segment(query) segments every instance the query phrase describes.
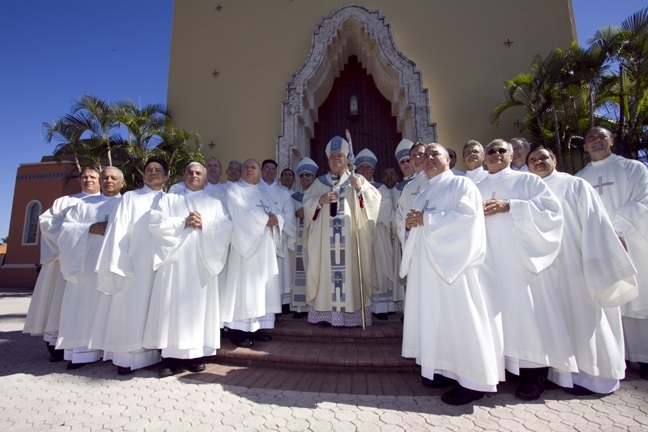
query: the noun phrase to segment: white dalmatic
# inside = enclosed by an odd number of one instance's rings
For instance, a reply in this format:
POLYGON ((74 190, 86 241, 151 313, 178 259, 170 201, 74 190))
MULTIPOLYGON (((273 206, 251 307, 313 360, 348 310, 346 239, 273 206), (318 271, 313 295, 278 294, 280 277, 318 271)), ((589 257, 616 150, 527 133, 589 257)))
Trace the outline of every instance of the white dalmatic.
POLYGON ((619 380, 625 377, 624 346, 620 307, 637 296, 637 287, 633 276, 636 271, 615 232, 597 193, 584 179, 555 171, 543 179, 561 202, 564 216, 564 227, 560 252, 553 266, 558 266, 561 277, 560 282, 561 306, 563 306, 579 370, 578 374, 550 374, 551 380, 565 387, 571 387, 576 384, 599 393, 611 393, 619 387, 619 380))
POLYGON ((66 212, 82 199, 91 195, 84 192, 78 194, 57 198, 52 206, 39 217, 39 226, 41 234, 41 245, 40 258, 41 268, 34 289, 25 320, 23 332, 36 336, 42 335, 45 341, 51 345, 55 345, 59 324, 61 303, 66 282, 60 272, 58 238, 61 231, 66 212))
POLYGON ((549 366, 565 372, 578 372, 563 309, 557 306, 561 300, 557 268, 551 266, 559 252, 563 227, 562 211, 558 200, 538 176, 506 169, 495 174, 491 174, 477 185, 484 201, 492 198, 508 200, 510 208, 509 212, 486 216, 487 253, 484 263, 480 269, 480 277, 492 315, 502 327, 507 371, 519 374, 519 368, 549 366))
POLYGON ((110 216, 121 200, 121 195, 110 197, 98 195, 85 198, 67 212, 58 241, 61 272, 67 281, 62 301, 60 325, 56 345, 56 349, 65 349, 65 359, 77 363, 96 361, 101 357, 101 351, 88 349, 92 342, 91 331, 96 308, 100 294, 98 290, 98 276, 95 270, 103 243, 104 235, 89 234, 90 225, 99 222, 110 222, 110 216))
POLYGON ((394 312, 399 310, 399 306, 394 301, 394 290, 398 280, 397 274, 394 271, 394 249, 392 239, 392 229, 393 209, 392 192, 384 185, 373 181, 372 184, 381 194, 381 199, 379 213, 374 231, 373 242, 373 248, 375 260, 375 264, 373 268, 374 285, 375 291, 372 297, 372 311, 377 314, 382 313, 394 312))
POLYGON ((277 257, 279 273, 279 280, 281 291, 282 304, 290 304, 291 300, 291 292, 294 269, 291 264, 290 253, 295 251, 295 240, 297 236, 297 230, 296 221, 294 217, 295 209, 291 195, 289 191, 286 187, 277 184, 267 185, 264 181, 260 181, 260 185, 265 188, 268 194, 272 197, 275 206, 280 215, 284 215, 284 222, 280 232, 280 239, 277 245, 277 257))
MULTIPOLYGON (((308 264, 308 254, 306 249, 303 244, 303 239, 305 231, 305 223, 304 218, 296 218, 296 229, 295 250, 291 254, 291 265, 293 269, 293 278, 291 298, 291 311, 299 313, 308 311, 306 288, 306 268, 308 264)), ((303 208, 303 203, 304 191, 293 193, 292 197, 294 208, 297 210, 303 208)))
POLYGON ((402 356, 416 358, 424 377, 432 379, 437 373, 456 380, 464 387, 479 391, 494 392, 499 381, 504 375, 502 353, 496 349, 502 343, 494 339, 497 335, 493 328, 478 276, 478 270, 486 255, 486 235, 481 196, 475 185, 468 179, 447 171, 430 179, 426 189, 415 198, 412 207, 423 211, 424 225, 412 228, 404 249, 400 275, 408 280, 404 321, 402 356))
POLYGON ((156 208, 164 192, 155 191, 146 186, 139 189, 125 193, 116 209, 106 233, 97 268, 100 295, 92 327, 93 348, 105 350, 104 360, 112 360, 115 365, 135 369, 157 363, 160 359, 158 350, 143 350, 143 338, 150 301, 154 277, 152 237, 149 229, 151 209, 156 208))
POLYGON ((265 187, 240 181, 231 185, 227 195, 228 209, 234 225, 232 244, 228 266, 228 276, 227 285, 221 293, 223 326, 236 330, 251 331, 262 329, 274 328, 274 313, 281 313, 281 290, 277 260, 277 248, 281 243, 281 232, 285 219, 265 187), (279 223, 272 228, 268 227, 269 213, 275 214, 279 223))
POLYGON ((407 215, 410 211, 415 198, 427 185, 428 178, 423 170, 421 173, 415 175, 412 180, 405 185, 399 197, 396 213, 396 226, 397 232, 401 245, 404 247, 406 239, 408 234, 405 228, 405 222, 407 215))
POLYGON ((220 345, 220 314, 218 277, 226 262, 231 235, 232 225, 221 202, 202 190, 194 192, 187 190, 186 195, 168 194, 160 199, 158 208, 151 211, 149 226, 153 241, 153 265, 156 272, 143 341, 144 347, 162 349, 162 357, 189 359, 215 354, 220 345), (186 228, 185 224, 189 213, 195 211, 200 212, 203 228, 186 228))
POLYGON ((638 286, 638 297, 626 304, 622 310, 626 344, 626 360, 648 363, 648 265, 648 194, 648 168, 641 162, 624 158, 614 154, 600 161, 591 162, 576 175, 590 183, 599 194, 618 236, 624 241, 629 255, 637 270, 636 279, 638 286))

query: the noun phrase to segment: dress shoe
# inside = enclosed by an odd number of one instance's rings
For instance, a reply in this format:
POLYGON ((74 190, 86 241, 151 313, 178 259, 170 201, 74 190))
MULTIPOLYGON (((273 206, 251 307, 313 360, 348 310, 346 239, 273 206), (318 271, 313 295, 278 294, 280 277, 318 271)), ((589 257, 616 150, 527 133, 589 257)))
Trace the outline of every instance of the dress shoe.
POLYGON ((122 376, 131 374, 135 371, 128 367, 124 367, 118 366, 117 370, 117 374, 122 376))
POLYGON ((64 350, 55 350, 50 354, 49 361, 53 363, 61 361, 65 360, 64 359, 64 350))
POLYGON ((267 334, 258 331, 254 332, 248 332, 247 335, 247 339, 254 341, 265 342, 272 340, 272 336, 271 336, 267 334))
POLYGON ((308 312, 294 312, 293 315, 293 319, 300 319, 304 318, 308 316, 308 312))
POLYGON ((163 367, 159 372, 159 378, 162 378, 172 376, 175 374, 175 369, 173 369, 169 367, 163 367))
POLYGON ((80 368, 84 366, 86 364, 84 363, 73 363, 70 361, 66 366, 66 370, 75 370, 80 368))
POLYGON ((162 361, 162 367, 158 374, 159 378, 169 377, 175 375, 177 371, 178 363, 177 359, 173 358, 163 358, 162 361))
POLYGON ((388 320, 388 313, 373 313, 373 315, 377 320, 384 321, 388 320))
POLYGON ((196 358, 198 359, 193 359, 189 360, 188 365, 188 370, 195 373, 204 371, 206 367, 203 359, 201 358, 196 358))
POLYGON ((544 390, 544 383, 549 368, 521 368, 520 373, 521 383, 518 387, 514 395, 519 399, 527 401, 531 401, 539 399, 544 390))
POLYGON ((254 342, 249 339, 245 338, 246 339, 231 339, 231 342, 237 346, 237 347, 246 348, 250 348, 254 346, 254 342))
POLYGON ((484 392, 477 391, 470 389, 465 388, 458 384, 454 388, 445 393, 441 396, 441 400, 447 404, 456 406, 460 405, 464 405, 480 399, 484 396, 484 392))
POLYGON ((424 387, 430 388, 434 388, 436 389, 448 387, 452 385, 456 384, 456 381, 439 374, 434 374, 434 378, 431 380, 422 376, 422 383, 424 387))
POLYGON ((583 396, 592 395, 595 393, 594 392, 584 387, 575 384, 574 383, 573 388, 563 388, 564 391, 569 394, 576 396, 583 396))
POLYGON ((640 378, 648 380, 648 363, 644 363, 640 362, 639 364, 640 368, 639 373, 640 378))

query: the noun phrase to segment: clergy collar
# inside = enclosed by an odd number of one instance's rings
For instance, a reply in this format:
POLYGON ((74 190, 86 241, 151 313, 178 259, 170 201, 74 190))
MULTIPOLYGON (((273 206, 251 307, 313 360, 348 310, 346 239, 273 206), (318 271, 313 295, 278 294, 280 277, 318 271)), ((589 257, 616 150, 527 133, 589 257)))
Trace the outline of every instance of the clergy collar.
POLYGON ((155 193, 164 192, 161 190, 157 190, 157 191, 152 189, 146 185, 144 185, 140 190, 145 193, 155 193))
POLYGON ((203 189, 202 189, 195 191, 188 189, 185 185, 186 195, 194 194, 196 193, 203 192, 203 189))
POLYGON ((494 174, 489 173, 488 177, 494 179, 502 179, 508 177, 515 172, 509 167, 507 167, 498 172, 494 174))
POLYGON ((121 198, 121 193, 119 193, 113 196, 107 197, 109 196, 105 196, 102 192, 100 195, 102 200, 106 201, 108 200, 117 198, 121 198))
POLYGON ((618 155, 612 154, 607 157, 606 158, 599 161, 592 161, 590 162, 592 166, 600 166, 613 161, 618 158, 618 155))
POLYGON ((455 175, 449 170, 447 170, 442 173, 429 179, 428 180, 428 184, 432 185, 450 177, 455 175))
POLYGON ((552 179, 558 176, 558 172, 555 168, 549 175, 544 178, 542 179, 546 181, 547 181, 552 179))

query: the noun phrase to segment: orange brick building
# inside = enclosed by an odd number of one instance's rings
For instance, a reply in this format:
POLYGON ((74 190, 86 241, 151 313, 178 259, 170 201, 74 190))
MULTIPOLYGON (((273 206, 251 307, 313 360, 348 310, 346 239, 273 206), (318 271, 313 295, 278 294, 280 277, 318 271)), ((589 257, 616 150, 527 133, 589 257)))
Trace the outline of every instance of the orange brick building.
POLYGON ((51 207, 55 199, 62 196, 80 192, 81 188, 78 181, 78 173, 74 163, 66 161, 59 163, 49 156, 45 156, 39 163, 30 163, 20 164, 17 173, 12 208, 6 254, 4 262, 0 268, 0 287, 20 287, 33 288, 38 274, 38 264, 40 260, 40 231, 38 227, 38 216, 51 207))

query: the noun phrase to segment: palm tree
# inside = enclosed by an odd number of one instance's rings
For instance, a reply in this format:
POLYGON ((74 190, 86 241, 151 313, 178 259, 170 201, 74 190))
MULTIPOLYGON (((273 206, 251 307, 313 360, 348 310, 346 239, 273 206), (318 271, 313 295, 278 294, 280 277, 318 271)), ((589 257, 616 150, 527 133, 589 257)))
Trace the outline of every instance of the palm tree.
POLYGON ((119 139, 119 135, 115 133, 118 126, 111 105, 107 102, 94 96, 86 95, 79 98, 73 106, 71 116, 75 117, 86 131, 90 133, 91 139, 96 142, 96 147, 104 147, 107 160, 109 166, 113 166, 112 155, 113 140, 119 139))
POLYGON ((98 165, 105 160, 112 166, 113 162, 121 168, 127 182, 125 191, 143 186, 143 166, 147 159, 155 156, 168 162, 171 176, 182 173, 186 165, 193 160, 203 162, 200 137, 195 132, 175 127, 164 106, 160 104, 147 105, 139 110, 131 100, 121 101, 111 104, 92 96, 82 96, 74 105, 70 114, 64 116, 51 125, 47 123, 42 124, 47 143, 56 142, 55 156, 60 160, 66 156, 73 156, 79 172, 83 166, 90 164, 98 165))
POLYGON ((52 124, 44 122, 42 126, 44 134, 44 138, 48 143, 55 142, 56 146, 53 154, 57 160, 61 161, 67 156, 72 156, 79 173, 83 167, 89 165, 100 166, 100 158, 98 153, 89 140, 81 138, 85 130, 83 126, 78 123, 78 119, 73 116, 65 116, 52 124))
POLYGON ((607 63, 617 65, 617 70, 610 73, 602 90, 610 95, 607 105, 616 117, 616 141, 622 154, 636 158, 638 150, 646 147, 648 107, 647 95, 648 89, 648 8, 645 8, 624 20, 620 28, 611 26, 603 28, 596 33, 590 42, 605 54, 607 63))
POLYGON ((504 83, 506 91, 506 100, 494 108, 491 113, 491 123, 498 126, 500 117, 503 112, 513 107, 523 107, 528 111, 523 120, 524 129, 529 129, 536 141, 555 148, 559 169, 563 167, 563 157, 561 133, 561 125, 559 109, 566 104, 566 99, 570 95, 565 91, 568 86, 569 68, 567 67, 571 60, 564 50, 555 49, 546 58, 536 55, 531 64, 531 72, 518 74, 504 83))

